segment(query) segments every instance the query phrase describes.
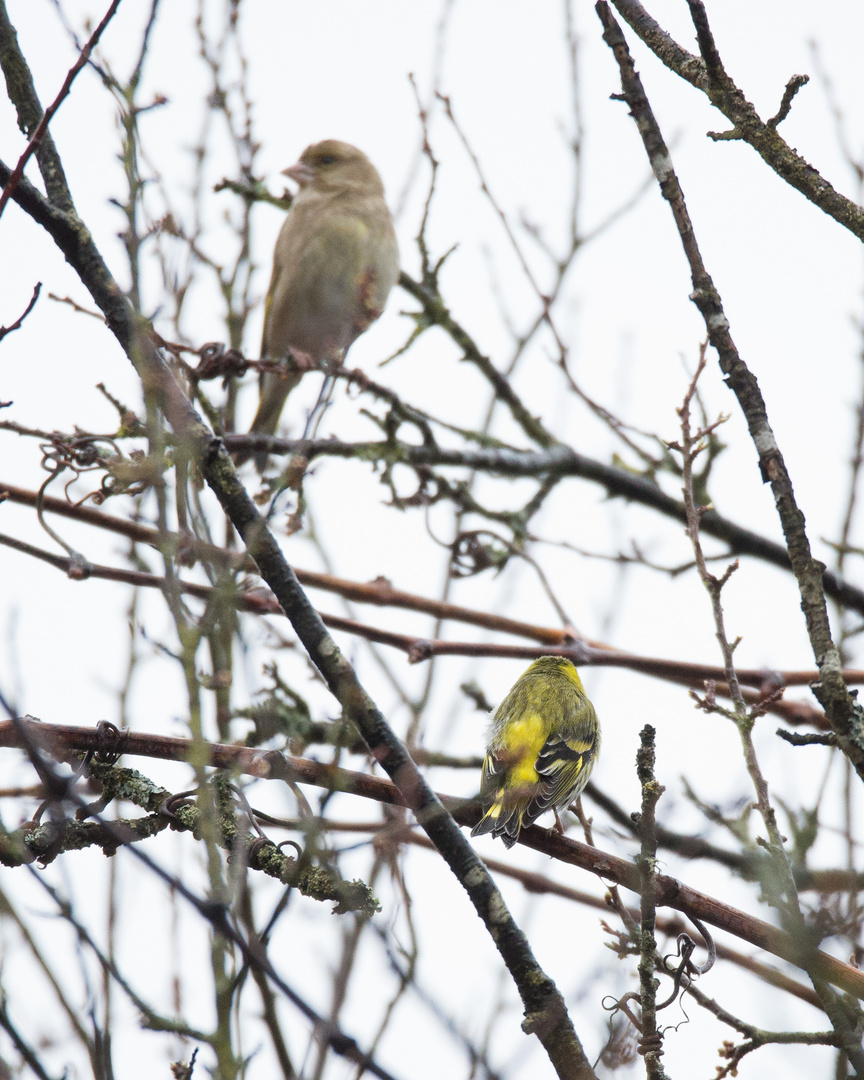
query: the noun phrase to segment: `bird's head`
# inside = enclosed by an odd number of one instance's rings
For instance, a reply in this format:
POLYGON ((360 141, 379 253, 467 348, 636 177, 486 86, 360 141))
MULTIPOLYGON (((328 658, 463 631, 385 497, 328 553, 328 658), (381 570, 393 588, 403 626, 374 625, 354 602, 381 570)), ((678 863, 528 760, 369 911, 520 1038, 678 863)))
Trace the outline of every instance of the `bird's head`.
POLYGON ((308 187, 321 191, 338 191, 350 188, 360 188, 366 193, 383 194, 383 186, 378 172, 362 151, 350 144, 337 140, 330 139, 312 145, 306 148, 297 163, 284 170, 284 174, 298 183, 301 190, 308 187))

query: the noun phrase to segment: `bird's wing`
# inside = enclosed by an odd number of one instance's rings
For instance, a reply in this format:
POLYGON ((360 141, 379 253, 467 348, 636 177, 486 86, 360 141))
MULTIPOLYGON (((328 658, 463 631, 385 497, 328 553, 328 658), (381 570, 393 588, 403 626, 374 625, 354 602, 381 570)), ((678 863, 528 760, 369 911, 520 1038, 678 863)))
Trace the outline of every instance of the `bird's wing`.
POLYGON ((536 770, 540 777, 538 788, 526 817, 532 820, 551 807, 560 808, 581 792, 587 781, 590 768, 596 755, 597 729, 595 717, 593 725, 584 721, 570 734, 554 734, 549 737, 537 757, 536 770))

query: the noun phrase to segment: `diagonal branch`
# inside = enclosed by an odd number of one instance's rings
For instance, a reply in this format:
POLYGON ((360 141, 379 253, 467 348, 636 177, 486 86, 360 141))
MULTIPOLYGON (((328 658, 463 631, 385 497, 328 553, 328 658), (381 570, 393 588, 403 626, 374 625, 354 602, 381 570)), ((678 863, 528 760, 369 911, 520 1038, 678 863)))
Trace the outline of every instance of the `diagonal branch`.
MULTIPOLYGON (((665 516, 686 524, 686 513, 683 502, 665 493, 655 481, 628 470, 596 460, 558 443, 538 451, 476 448, 457 449, 386 442, 347 443, 336 440, 290 440, 273 436, 227 435, 224 440, 230 449, 260 450, 275 454, 298 454, 310 460, 318 456, 330 456, 368 461, 380 460, 417 467, 442 466, 464 467, 504 476, 579 477, 602 486, 608 495, 647 506, 665 516)), ((748 529, 711 509, 701 516, 701 531, 729 545, 731 555, 749 555, 786 570, 792 568, 786 547, 748 529)), ((864 614, 864 592, 823 566, 823 583, 826 593, 839 604, 864 614)))
MULTIPOLYGON (((411 807, 410 793, 381 778, 305 758, 236 745, 204 743, 207 765, 266 779, 309 784, 353 794, 385 804, 411 807)), ((802 966, 801 944, 783 930, 692 888, 670 875, 655 874, 655 902, 658 907, 669 907, 692 919, 701 920, 797 966, 802 966)), ((640 872, 634 862, 558 834, 555 830, 534 825, 520 832, 519 844, 639 894, 640 872)), ((75 751, 105 752, 105 733, 98 728, 42 723, 32 717, 0 722, 0 746, 24 746, 27 739, 44 751, 60 757, 75 751)), ((193 749, 192 740, 122 730, 108 744, 113 753, 138 755, 174 761, 187 761, 193 749)), ((807 966, 819 976, 864 1001, 864 972, 820 950, 805 950, 807 966)), ((477 801, 441 796, 458 824, 472 827, 481 817, 477 801)))
MULTIPOLYGON (((120 0, 113 0, 108 10, 82 49, 77 60, 68 73, 61 88, 52 104, 46 109, 39 120, 27 146, 18 161, 0 196, 0 215, 23 174, 24 167, 29 159, 38 149, 45 135, 49 123, 69 93, 73 82, 88 60, 99 39, 118 8, 120 0)), ((1 11, 0 19, 7 21, 5 11, 1 11)))
MULTIPOLYGON (((100 255, 85 225, 72 210, 59 211, 23 180, 13 191, 13 199, 48 231, 101 310, 107 324, 138 372, 146 395, 152 395, 187 452, 194 459, 268 585, 276 595, 304 648, 345 712, 357 726, 371 753, 393 780, 417 818, 462 885, 489 932, 518 989, 526 1012, 522 1030, 538 1036, 559 1077, 569 1080, 591 1080, 595 1076, 556 985, 540 967, 523 932, 519 929, 487 869, 430 787, 344 657, 303 590, 263 517, 239 480, 225 445, 202 421, 152 341, 152 327, 131 306, 100 255)), ((28 67, 13 35, 0 36, 0 58, 28 67)), ((7 182, 10 170, 1 168, 0 181, 7 182)))
MULTIPOLYGON (((536 639, 540 646, 529 646, 432 639, 400 633, 340 616, 318 612, 325 626, 403 651, 411 663, 419 663, 440 655, 532 659, 551 654, 565 656, 579 667, 606 666, 628 669, 692 688, 711 682, 714 692, 727 697, 731 691, 723 667, 692 662, 639 655, 576 636, 572 631, 531 625, 398 591, 382 581, 364 585, 296 569, 298 581, 311 587, 325 588, 362 602, 399 606, 536 639)), ((77 581, 96 579, 121 582, 137 588, 171 589, 209 603, 216 601, 240 611, 258 615, 280 615, 283 611, 276 596, 267 588, 245 588, 243 583, 222 583, 216 586, 136 570, 92 564, 79 555, 62 556, 0 533, 0 544, 46 563, 77 581)), ((809 685, 818 679, 818 671, 770 671, 763 669, 737 669, 737 679, 740 693, 743 699, 765 711, 781 715, 790 723, 829 727, 823 713, 801 702, 787 702, 777 695, 784 687, 809 685)), ((847 684, 864 683, 864 670, 843 668, 841 674, 847 684)), ((833 735, 813 737, 833 742, 833 735)), ((789 732, 782 736, 792 741, 789 732)))
MULTIPOLYGON (((691 271, 693 286, 691 298, 704 318, 711 344, 717 351, 725 380, 737 397, 759 456, 759 464, 763 479, 771 484, 790 559, 798 584, 810 642, 820 673, 820 680, 813 689, 824 709, 840 747, 864 780, 864 735, 862 731, 862 711, 850 695, 842 679, 840 655, 832 640, 822 580, 823 565, 812 557, 804 517, 795 499, 791 480, 768 420, 766 406, 756 379, 739 354, 733 340, 718 291, 705 266, 668 149, 652 111, 621 30, 604 1, 595 6, 604 28, 603 37, 612 50, 620 70, 624 97, 635 120, 663 196, 669 203, 691 271)), ((708 65, 716 71, 720 60, 708 65)), ((703 41, 703 52, 708 52, 707 44, 703 41)))
POLYGON ((695 56, 679 45, 648 13, 638 0, 611 0, 619 14, 665 66, 705 94, 733 125, 732 131, 708 134, 716 140, 736 139, 747 142, 782 179, 800 192, 810 201, 860 239, 864 241, 864 208, 835 190, 827 180, 778 134, 777 125, 785 116, 784 108, 790 85, 800 89, 802 76, 794 76, 788 85, 778 114, 767 122, 762 120, 751 103, 728 75, 719 60, 703 4, 698 0, 688 0, 692 19, 696 28, 702 56, 695 56))

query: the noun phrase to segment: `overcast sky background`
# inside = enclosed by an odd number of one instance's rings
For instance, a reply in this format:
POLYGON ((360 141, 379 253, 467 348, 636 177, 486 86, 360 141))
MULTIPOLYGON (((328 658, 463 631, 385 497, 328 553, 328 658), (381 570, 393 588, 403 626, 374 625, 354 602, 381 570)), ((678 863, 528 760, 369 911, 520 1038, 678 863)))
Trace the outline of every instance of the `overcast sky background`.
MULTIPOLYGON (((285 185, 280 173, 311 142, 334 136, 361 146, 380 170, 396 218, 404 268, 415 276, 420 263, 414 243, 428 180, 409 71, 428 102, 440 39, 444 41, 439 80, 542 285, 550 282, 548 263, 518 224, 522 215, 563 251, 574 178, 566 141, 574 109, 561 4, 476 0, 442 3, 247 2, 240 14, 260 167, 276 193, 285 185)), ((672 154, 708 268, 723 299, 734 339, 758 379, 817 555, 830 564, 843 510, 861 371, 862 258, 859 242, 776 178, 747 145, 705 138, 728 124, 699 93, 662 67, 626 32, 672 154)), ((554 316, 581 388, 635 426, 674 440, 679 406, 704 333, 670 213, 652 182, 634 207, 579 253, 554 316)), ((14 321, 42 280, 38 312, 0 347, 0 399, 14 401, 9 418, 41 428, 111 430, 117 421, 95 383, 136 406, 141 397, 133 370, 104 326, 46 298, 49 291, 91 308, 89 297, 45 234, 9 204, 0 223, 0 324, 14 321)), ((863 9, 859 2, 708 1, 708 12, 726 68, 764 118, 774 114, 791 75, 811 74, 781 132, 838 190, 858 198, 811 47, 830 76, 854 156, 864 160, 863 9)), ((127 594, 106 582, 77 583, 1 547, 0 686, 26 711, 46 721, 89 725, 117 715, 116 694, 125 672, 127 594)), ((597 782, 634 810, 638 791, 632 765, 642 724, 658 727, 658 775, 668 790, 660 812, 675 829, 698 828, 702 820, 682 797, 681 774, 695 779, 700 797, 726 805, 750 797, 735 731, 694 711, 685 693, 623 671, 592 669, 584 677, 605 727, 597 782)), ((501 309, 519 330, 535 315, 536 301, 450 123, 432 102, 429 132, 442 168, 428 236, 435 257, 457 244, 441 279, 451 310, 499 367, 513 348, 501 309)), ((571 621, 584 635, 644 654, 719 664, 709 606, 696 580, 619 568, 542 546, 535 551, 571 621)), ((515 1078, 549 1074, 538 1047, 518 1032, 518 1003, 460 888, 429 853, 409 852, 404 863, 424 941, 418 983, 440 996, 475 1040, 499 994, 506 1010, 495 1032, 493 1060, 515 1078)), ((363 582, 383 573, 398 587, 432 597, 440 591, 446 552, 429 541, 421 514, 378 510, 386 494, 364 465, 320 463, 308 490, 311 513, 338 575, 363 582)), ((580 225, 587 235, 646 186, 649 170, 635 126, 620 102, 618 72, 590 3, 575 4, 584 141, 580 225)), ((194 4, 162 5, 139 100, 162 93, 168 104, 140 117, 148 172, 157 172, 177 212, 189 211, 192 148, 199 136, 208 84, 193 34, 194 4)), ((94 72, 84 71, 51 126, 78 209, 120 282, 127 283, 119 211, 108 201, 124 195, 115 107, 94 72)), ((602 1046, 602 993, 621 993, 634 979, 624 963, 612 988, 597 914, 547 897, 541 902, 503 881, 504 896, 571 1004, 590 1055, 602 1046)), ((439 332, 379 373, 375 365, 406 338, 413 300, 396 289, 383 318, 352 348, 351 361, 452 423, 477 427, 489 401, 486 387, 439 332)), ((729 635, 743 639, 735 658, 741 665, 807 669, 813 664, 792 576, 745 561, 724 595, 729 635)), ((536 526, 540 535, 593 551, 618 551, 636 537, 647 557, 671 566, 689 558, 682 528, 635 507, 604 502, 602 490, 575 479, 559 486, 536 526)), ((701 387, 710 413, 731 412, 712 494, 719 511, 760 533, 781 539, 770 490, 761 484, 746 428, 712 358, 701 387)), ((466 754, 482 751, 485 719, 467 707, 457 686, 476 677, 491 700, 500 700, 524 665, 446 658, 427 715, 426 746, 466 754)), ((577 451, 603 460, 616 448, 601 425, 563 389, 551 340, 540 335, 514 379, 529 408, 577 451)), ((463 1053, 411 998, 403 1004, 380 1060, 406 1080, 467 1074, 463 1053), (419 1055, 411 1030, 430 1042, 419 1055)), ((48 0, 6 0, 44 106, 52 100, 77 54, 48 0)), ((456 584, 450 597, 460 603, 555 626, 558 620, 530 568, 512 568, 499 580, 486 575, 456 584)), ((333 921, 325 909, 298 898, 284 954, 300 990, 325 1009, 328 984, 314 979, 316 966, 335 961, 333 921)), ((182 734, 183 691, 178 672, 145 646, 131 711, 137 729, 182 734)), ((766 1027, 819 1026, 825 1021, 801 1003, 773 998, 754 980, 719 969, 702 989, 766 1027)), ((756 735, 773 790, 806 805, 818 798, 829 755, 779 748, 770 717, 756 735)), ((129 898, 122 919, 144 921, 151 964, 138 974, 143 988, 158 999, 175 950, 189 949, 188 970, 207 959, 168 937, 162 891, 147 885, 129 898)), ((355 1035, 377 1025, 389 986, 385 958, 369 945, 366 988, 350 996, 344 1027, 355 1035)), ((828 1051, 768 1049, 745 1060, 739 1075, 828 1076, 828 1051)), ((181 327, 191 343, 225 339, 223 305, 211 279, 201 276, 181 327)), ((122 78, 136 49, 146 5, 125 0, 99 51, 122 78)), ((167 1039, 138 1031, 132 1012, 117 1074, 132 1077, 165 1068, 167 1039)), ((689 1023, 667 1039, 667 1069, 677 1076, 716 1034, 692 1004, 689 1023)), ((43 480, 35 444, 4 433, 1 481, 32 488, 43 480)), ((105 873, 101 856, 71 855, 57 872, 99 924, 99 892, 84 885, 105 873)), ((707 863, 681 871, 688 883, 763 916, 752 892, 707 863)), ((363 646, 338 638, 397 731, 405 727, 396 696, 363 646)), ((260 206, 254 221, 255 288, 263 298, 281 212, 260 206)), ((121 563, 122 543, 63 522, 61 533, 95 562, 121 563)), ((684 0, 651 0, 649 10, 687 49, 696 49, 684 0)), ((603 885, 516 848, 509 858, 601 896, 603 885)), ((29 510, 5 504, 0 530, 51 548, 29 510)), ((327 428, 345 437, 375 438, 375 429, 342 400, 327 428)), ((233 196, 208 192, 203 196, 214 256, 233 196)), ((209 181, 238 173, 217 122, 210 145, 209 181)), ((2 159, 12 164, 25 145, 6 101, 0 107, 2 159)), ((423 635, 432 627, 418 615, 373 609, 367 621, 423 635)), ((302 535, 285 540, 286 556, 300 567, 320 568, 320 555, 302 535)), ((144 597, 140 613, 156 640, 169 629, 158 598, 144 597)), ((261 651, 251 650, 236 703, 261 688, 261 651)), ((482 488, 497 505, 515 506, 526 487, 489 480, 482 488)), ((62 9, 74 27, 103 14, 103 5, 68 1, 62 9)), ((383 882, 381 925, 399 930, 398 900, 383 882)), ((432 774, 438 789, 471 793, 477 777, 432 774)), ((145 764, 142 770, 178 790, 182 770, 145 764)), ((261 308, 249 322, 246 352, 258 356, 261 308)), ((283 419, 295 427, 313 389, 305 387, 283 419)), ((408 684, 419 688, 425 673, 389 656, 408 684)), ((328 695, 303 681, 321 715, 333 715, 328 695)), ((255 798, 289 814, 284 795, 256 789, 255 798)), ((21 871, 1 878, 37 903, 21 871)), ((818 852, 828 866, 842 858, 840 838, 818 852)), ((208 29, 216 34, 223 5, 204 4, 208 29)), ((448 517, 435 510, 428 525, 446 540, 448 517)), ((152 271, 144 289, 151 312, 160 301, 152 271)), ((189 1021, 206 1023, 207 1000, 190 1005, 189 1021)), ((524 437, 502 420, 498 434, 524 446, 524 437)), ((242 408, 251 419, 256 395, 251 378, 242 408)), ((622 843, 600 830, 597 844, 618 851, 622 843)), ((340 611, 335 597, 316 597, 324 611, 340 611)), ((338 813, 370 815, 343 798, 338 813)), ((485 637, 451 624, 451 638, 485 637)), ((485 841, 480 850, 501 859, 502 846, 485 841)), ((369 852, 360 850, 353 873, 363 874, 369 852)), ((263 1051, 249 1075, 267 1074, 263 1051)), ((253 644, 266 635, 249 621, 253 644)), ((828 781, 840 785, 839 761, 828 781)))

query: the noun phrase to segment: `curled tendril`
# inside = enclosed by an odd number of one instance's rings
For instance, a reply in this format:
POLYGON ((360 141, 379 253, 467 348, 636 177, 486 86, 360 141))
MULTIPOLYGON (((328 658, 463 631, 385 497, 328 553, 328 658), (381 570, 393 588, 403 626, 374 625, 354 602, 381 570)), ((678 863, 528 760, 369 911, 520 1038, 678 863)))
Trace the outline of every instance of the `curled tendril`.
POLYGON ((698 965, 692 962, 691 958, 697 943, 686 933, 679 934, 677 938, 677 950, 675 954, 668 954, 663 959, 663 964, 665 971, 676 974, 676 982, 680 982, 682 977, 686 976, 688 980, 697 978, 707 973, 713 966, 716 960, 716 946, 709 932, 703 923, 691 915, 690 918, 702 937, 708 952, 708 957, 704 965, 698 965), (677 965, 670 965, 669 961, 672 956, 681 958, 677 965))
POLYGON ((491 568, 499 571, 503 569, 514 553, 513 546, 501 537, 487 530, 473 530, 459 533, 450 546, 453 561, 451 573, 453 577, 466 577, 475 575, 491 568))
POLYGON ((297 859, 299 860, 303 858, 303 850, 300 844, 293 840, 288 839, 281 842, 276 846, 280 853, 282 852, 282 848, 287 845, 291 846, 297 851, 297 859))
POLYGON ((188 368, 189 373, 196 382, 222 377, 224 379, 243 376, 250 367, 250 362, 236 349, 227 347, 223 342, 208 342, 198 350, 199 362, 195 369, 188 368))
POLYGON ((637 1018, 627 1004, 628 1001, 640 1002, 640 998, 638 994, 630 990, 617 1000, 610 995, 605 996, 601 1002, 602 1008, 613 1016, 619 1011, 626 1015, 636 1029, 641 1033, 642 1029, 641 1020, 637 1018))
POLYGON ((122 744, 123 736, 128 729, 121 729, 111 722, 104 720, 100 720, 95 727, 99 741, 99 747, 91 753, 93 758, 107 765, 115 765, 122 753, 122 744))
POLYGON ((259 840, 270 842, 261 828, 256 817, 255 812, 249 803, 242 789, 234 783, 228 783, 226 786, 235 796, 238 802, 241 806, 248 821, 250 828, 254 830, 257 834, 258 839, 253 843, 257 844, 259 840))
MULTIPOLYGON (((690 1021, 680 999, 690 986, 691 982, 711 969, 716 961, 716 947, 712 937, 700 920, 689 916, 702 937, 708 952, 708 960, 702 965, 695 964, 691 958, 698 944, 686 933, 679 934, 676 940, 677 948, 675 953, 664 956, 660 965, 661 969, 672 978, 672 990, 667 999, 656 1004, 654 1011, 658 1012, 677 1001, 684 1015, 683 1024, 690 1021)), ((619 1011, 627 1017, 641 1036, 638 1043, 639 1053, 643 1055, 650 1053, 661 1054, 663 1037, 666 1031, 677 1030, 678 1025, 666 1027, 648 1036, 644 1035, 642 1023, 628 1003, 635 1002, 641 1005, 640 994, 630 991, 618 999, 608 996, 602 1000, 602 1007, 613 1015, 619 1011)))
POLYGON ((165 799, 159 808, 159 814, 167 818, 173 823, 182 825, 176 813, 178 809, 185 806, 194 805, 194 801, 188 797, 197 794, 197 789, 191 789, 186 791, 170 795, 165 799))

